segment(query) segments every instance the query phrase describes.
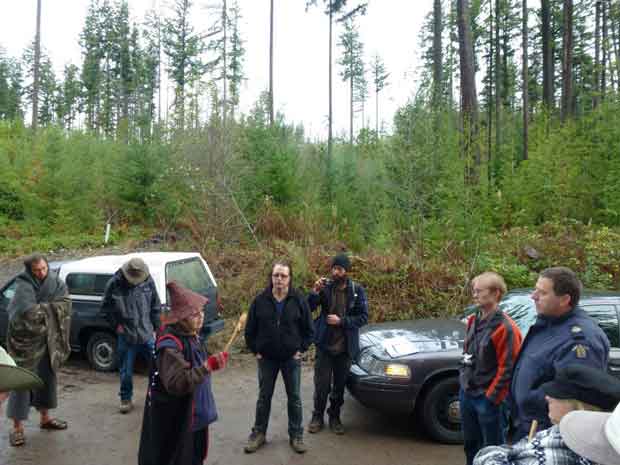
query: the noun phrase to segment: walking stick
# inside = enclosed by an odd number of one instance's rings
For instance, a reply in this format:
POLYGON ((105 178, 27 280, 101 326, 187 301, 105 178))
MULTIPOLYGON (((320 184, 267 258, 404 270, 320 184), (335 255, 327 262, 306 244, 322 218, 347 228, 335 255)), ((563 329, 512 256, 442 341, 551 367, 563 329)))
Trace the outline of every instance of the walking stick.
POLYGON ((531 424, 531 425, 528 437, 528 442, 531 442, 536 432, 538 423, 537 420, 533 420, 531 424))
POLYGON ((237 323, 230 338, 226 344, 224 348, 224 352, 229 352, 229 350, 231 346, 240 332, 244 327, 247 319, 247 312, 245 312, 241 314, 237 323))

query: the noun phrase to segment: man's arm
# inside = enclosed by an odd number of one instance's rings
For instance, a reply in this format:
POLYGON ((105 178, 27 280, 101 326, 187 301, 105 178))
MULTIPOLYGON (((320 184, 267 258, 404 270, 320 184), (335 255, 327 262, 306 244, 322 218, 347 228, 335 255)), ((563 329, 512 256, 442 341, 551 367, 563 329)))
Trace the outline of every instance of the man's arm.
POLYGON ((301 306, 302 313, 301 316, 301 328, 302 344, 300 349, 302 353, 303 352, 307 351, 313 340, 314 336, 314 326, 311 313, 310 308, 306 301, 303 299, 299 299, 301 306))
POLYGON ((246 344, 250 351, 255 354, 257 353, 256 342, 257 323, 256 312, 256 300, 255 298, 251 305, 249 310, 244 333, 246 344))
POLYGON ((111 278, 106 285, 100 309, 100 311, 103 317, 115 330, 120 323, 118 316, 118 309, 117 309, 113 298, 114 284, 114 278, 111 278))
POLYGON ((150 319, 154 329, 156 332, 159 328, 161 323, 160 321, 161 305, 160 299, 154 282, 151 277, 150 283, 152 290, 152 295, 150 313, 150 319))
POLYGON ((491 339, 495 352, 497 364, 497 372, 490 384, 485 393, 486 397, 492 402, 497 405, 505 398, 508 392, 516 358, 520 348, 520 343, 521 339, 519 329, 509 321, 505 320, 493 333, 491 339))
POLYGON ((353 315, 345 315, 342 322, 342 326, 347 329, 355 328, 359 328, 368 323, 368 305, 364 289, 360 286, 356 286, 357 297, 354 306, 355 311, 353 315))

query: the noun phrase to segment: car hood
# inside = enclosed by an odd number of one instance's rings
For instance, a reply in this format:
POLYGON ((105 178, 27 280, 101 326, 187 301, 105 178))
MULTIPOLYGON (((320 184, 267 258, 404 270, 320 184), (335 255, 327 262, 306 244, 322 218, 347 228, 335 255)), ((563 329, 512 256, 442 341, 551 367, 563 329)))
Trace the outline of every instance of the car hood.
POLYGON ((398 358, 418 353, 462 350, 465 333, 465 324, 458 320, 446 319, 423 319, 371 324, 362 328, 360 336, 360 349, 365 350, 371 349, 380 357, 398 358))

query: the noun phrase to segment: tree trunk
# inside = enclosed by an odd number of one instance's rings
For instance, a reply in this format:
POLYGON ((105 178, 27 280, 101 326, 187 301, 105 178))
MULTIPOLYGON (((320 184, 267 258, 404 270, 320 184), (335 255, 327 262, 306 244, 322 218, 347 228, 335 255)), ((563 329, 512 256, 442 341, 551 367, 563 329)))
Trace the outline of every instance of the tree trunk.
POLYGON ((529 92, 528 53, 528 11, 527 0, 522 0, 522 51, 523 55, 522 62, 522 79, 523 119, 523 147, 522 160, 528 160, 529 128, 529 92))
POLYGON ((351 75, 349 78, 349 92, 351 99, 350 98, 349 117, 349 144, 353 145, 353 88, 354 76, 355 72, 353 68, 353 47, 349 54, 350 59, 351 75))
POLYGON ((573 115, 573 91, 572 87, 573 47, 573 0, 564 0, 563 23, 563 40, 562 81, 562 95, 561 118, 563 122, 573 115))
POLYGON ((332 29, 333 21, 332 0, 330 0, 329 5, 329 50, 328 57, 329 61, 328 72, 328 96, 329 100, 328 119, 328 149, 327 151, 328 163, 331 163, 332 149, 332 29))
POLYGON ((493 158, 492 134, 493 128, 493 77, 495 72, 494 67, 494 24, 493 20, 494 16, 493 7, 493 0, 489 0, 489 44, 488 42, 489 52, 487 56, 488 67, 487 76, 488 76, 487 83, 487 154, 488 162, 487 177, 489 185, 492 183, 492 170, 490 169, 493 158))
POLYGON ((607 10, 608 1, 604 1, 601 6, 602 10, 601 14, 602 26, 602 42, 601 51, 602 53, 600 71, 601 69, 601 86, 600 90, 601 100, 605 99, 607 80, 606 72, 607 64, 608 40, 608 19, 607 10))
POLYGON ((480 153, 476 141, 478 129, 477 120, 477 100, 475 78, 474 58, 472 34, 470 27, 469 0, 457 0, 457 20, 459 35, 460 74, 461 88, 461 107, 463 130, 463 151, 466 161, 466 181, 471 184, 476 184, 479 178, 480 153))
POLYGON ((379 138, 379 92, 377 89, 375 93, 376 94, 376 98, 375 102, 376 106, 376 135, 377 141, 379 138))
POLYGON ((541 0, 541 27, 543 58, 543 103, 548 111, 552 110, 554 106, 553 85, 553 66, 554 68, 551 28, 551 21, 550 0, 541 0))
MULTIPOLYGON (((501 58, 500 53, 500 31, 501 5, 500 0, 496 0, 495 5, 495 155, 498 159, 501 146, 501 115, 502 75, 502 66, 500 66, 500 62, 501 58)), ((493 172, 493 168, 489 165, 489 169, 493 172)))
POLYGON ((595 32, 594 36, 595 46, 594 69, 594 93, 592 101, 593 109, 598 106, 600 95, 600 79, 601 73, 600 62, 600 29, 601 7, 601 0, 596 0, 595 9, 595 32))
POLYGON ((34 68, 33 73, 34 77, 32 103, 32 124, 31 124, 33 132, 36 132, 38 124, 38 101, 40 82, 40 47, 41 35, 40 37, 41 29, 41 0, 37 0, 36 29, 34 53, 34 68))
POLYGON ((442 74, 443 70, 442 55, 442 35, 443 31, 442 8, 441 0, 434 0, 434 7, 433 50, 433 106, 436 107, 441 104, 442 97, 443 79, 442 74))
POLYGON ((270 32, 269 69, 269 116, 270 126, 273 126, 274 122, 274 104, 273 81, 273 57, 274 43, 273 39, 274 27, 274 0, 270 0, 270 32))
POLYGON ((616 20, 620 18, 620 4, 616 3, 611 6, 611 8, 615 8, 614 12, 611 16, 612 40, 614 49, 615 57, 616 70, 617 82, 617 91, 620 92, 620 44, 619 46, 620 38, 620 32, 617 27, 616 20))
POLYGON ((222 18, 223 36, 223 103, 223 125, 226 126, 228 101, 227 100, 227 1, 223 0, 222 18))

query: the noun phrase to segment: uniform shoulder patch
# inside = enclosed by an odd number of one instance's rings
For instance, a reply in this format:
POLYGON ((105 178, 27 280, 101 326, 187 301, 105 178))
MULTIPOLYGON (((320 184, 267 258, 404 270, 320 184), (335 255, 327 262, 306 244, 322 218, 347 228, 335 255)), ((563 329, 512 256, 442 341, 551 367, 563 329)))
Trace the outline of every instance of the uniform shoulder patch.
POLYGON ((572 349, 575 353, 576 358, 583 359, 587 358, 587 348, 585 345, 581 344, 576 344, 572 349))

